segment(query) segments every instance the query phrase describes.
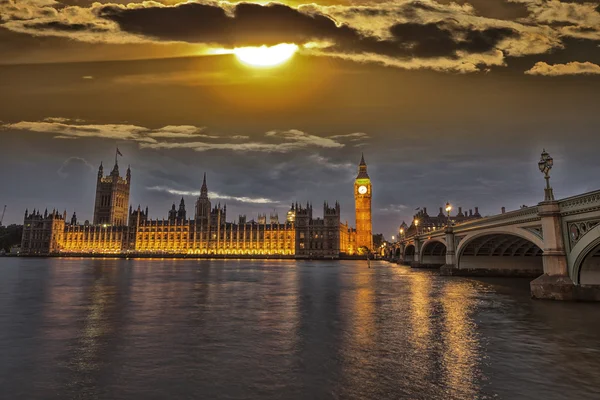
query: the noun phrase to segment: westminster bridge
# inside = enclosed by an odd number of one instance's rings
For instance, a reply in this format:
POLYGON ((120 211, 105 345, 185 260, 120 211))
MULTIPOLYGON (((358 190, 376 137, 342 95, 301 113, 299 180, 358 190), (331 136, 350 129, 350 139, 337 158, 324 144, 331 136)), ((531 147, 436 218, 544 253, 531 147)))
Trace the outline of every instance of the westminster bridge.
POLYGON ((390 260, 416 268, 439 268, 441 275, 481 276, 519 276, 536 278, 531 283, 532 297, 562 300, 600 300, 600 190, 554 201, 551 190, 548 186, 545 200, 537 205, 453 225, 449 223, 445 228, 416 234, 409 237, 400 237, 398 242, 389 244, 386 250, 386 256, 390 260))

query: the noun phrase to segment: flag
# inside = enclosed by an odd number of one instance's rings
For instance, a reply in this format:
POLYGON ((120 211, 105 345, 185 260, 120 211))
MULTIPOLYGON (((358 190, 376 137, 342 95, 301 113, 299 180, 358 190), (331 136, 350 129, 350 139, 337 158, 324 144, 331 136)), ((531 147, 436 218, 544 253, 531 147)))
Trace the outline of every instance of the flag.
POLYGON ((116 150, 117 155, 123 156, 119 149, 118 150, 118 146, 116 150))
POLYGON ((414 210, 417 211, 418 211, 422 208, 419 207, 414 210))

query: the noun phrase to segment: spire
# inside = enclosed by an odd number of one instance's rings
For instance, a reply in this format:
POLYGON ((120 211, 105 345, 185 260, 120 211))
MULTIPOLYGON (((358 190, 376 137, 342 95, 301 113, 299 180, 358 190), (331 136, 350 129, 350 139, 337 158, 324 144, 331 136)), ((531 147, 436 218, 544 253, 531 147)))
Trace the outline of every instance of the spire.
POLYGON ((204 173, 202 186, 201 189, 201 197, 207 197, 208 195, 208 191, 206 181, 206 173, 204 173))
POLYGON ((361 153, 361 160, 359 164, 358 170, 358 174, 357 179, 369 179, 369 177, 367 171, 367 167, 366 163, 364 159, 364 153, 361 153))

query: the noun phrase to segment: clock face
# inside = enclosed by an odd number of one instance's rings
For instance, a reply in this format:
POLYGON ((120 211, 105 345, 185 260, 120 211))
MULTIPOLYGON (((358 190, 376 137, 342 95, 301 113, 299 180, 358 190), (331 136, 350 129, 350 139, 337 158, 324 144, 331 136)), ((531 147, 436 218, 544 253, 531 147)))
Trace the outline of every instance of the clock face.
POLYGON ((363 185, 359 186, 358 190, 359 194, 366 194, 367 192, 367 187, 363 185))

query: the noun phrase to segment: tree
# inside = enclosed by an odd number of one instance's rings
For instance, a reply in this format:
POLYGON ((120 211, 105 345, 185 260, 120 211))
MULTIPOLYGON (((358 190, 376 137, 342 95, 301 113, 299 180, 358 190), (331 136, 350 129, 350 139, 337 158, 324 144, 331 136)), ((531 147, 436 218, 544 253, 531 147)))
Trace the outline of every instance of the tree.
POLYGON ((9 252, 11 247, 15 245, 20 245, 23 231, 23 226, 19 225, 13 224, 8 226, 0 226, 0 250, 3 249, 7 252, 9 252))

